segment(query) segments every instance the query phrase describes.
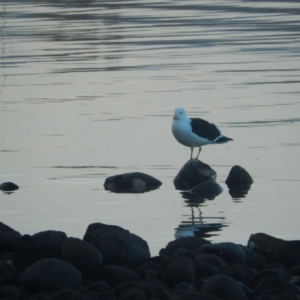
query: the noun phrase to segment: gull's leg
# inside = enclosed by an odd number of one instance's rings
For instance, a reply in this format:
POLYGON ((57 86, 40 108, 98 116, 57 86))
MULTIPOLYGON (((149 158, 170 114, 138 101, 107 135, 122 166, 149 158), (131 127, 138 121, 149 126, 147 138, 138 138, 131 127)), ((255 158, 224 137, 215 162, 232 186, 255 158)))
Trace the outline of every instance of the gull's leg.
POLYGON ((199 149, 198 153, 196 157, 196 160, 198 160, 199 155, 202 149, 201 148, 200 146, 199 149))
POLYGON ((190 160, 194 159, 192 158, 193 152, 193 147, 191 147, 191 156, 190 160))

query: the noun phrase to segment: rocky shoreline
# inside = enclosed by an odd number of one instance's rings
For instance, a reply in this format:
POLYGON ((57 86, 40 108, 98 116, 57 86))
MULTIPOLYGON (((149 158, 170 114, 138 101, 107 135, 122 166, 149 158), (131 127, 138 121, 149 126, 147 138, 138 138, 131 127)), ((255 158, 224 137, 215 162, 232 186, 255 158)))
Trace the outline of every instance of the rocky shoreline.
POLYGON ((300 299, 300 241, 286 241, 261 233, 250 235, 247 246, 230 242, 222 243, 213 243, 200 237, 188 237, 171 241, 160 252, 158 256, 151 257, 147 242, 140 237, 118 226, 95 223, 89 225, 83 239, 69 237, 62 231, 45 231, 30 235, 22 235, 17 231, 0 222, 0 299, 11 300, 17 299, 58 300, 62 299, 87 300, 112 300, 116 299, 129 300, 161 299, 166 300, 241 300, 246 299, 269 300, 285 300, 300 299))

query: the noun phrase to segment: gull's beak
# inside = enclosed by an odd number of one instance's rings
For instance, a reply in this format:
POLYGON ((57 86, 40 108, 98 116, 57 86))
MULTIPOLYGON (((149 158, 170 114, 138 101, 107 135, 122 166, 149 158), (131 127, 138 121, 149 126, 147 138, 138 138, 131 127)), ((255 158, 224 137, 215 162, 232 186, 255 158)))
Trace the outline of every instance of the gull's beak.
POLYGON ((175 114, 173 117, 173 120, 177 120, 178 118, 177 114, 176 116, 175 114))

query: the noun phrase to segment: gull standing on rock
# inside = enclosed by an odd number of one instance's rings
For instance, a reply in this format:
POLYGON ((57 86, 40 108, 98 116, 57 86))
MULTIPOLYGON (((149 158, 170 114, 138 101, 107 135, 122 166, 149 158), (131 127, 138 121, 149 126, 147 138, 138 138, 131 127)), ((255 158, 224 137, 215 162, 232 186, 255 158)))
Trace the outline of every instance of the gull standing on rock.
POLYGON ((195 160, 198 160, 199 155, 201 151, 201 147, 205 145, 212 144, 218 144, 225 143, 233 139, 227 137, 223 135, 219 129, 215 125, 204 120, 199 118, 188 118, 187 114, 184 108, 178 108, 174 109, 174 114, 172 126, 172 132, 177 141, 182 144, 186 146, 191 148, 191 161, 193 158, 193 147, 199 147, 199 150, 195 160))

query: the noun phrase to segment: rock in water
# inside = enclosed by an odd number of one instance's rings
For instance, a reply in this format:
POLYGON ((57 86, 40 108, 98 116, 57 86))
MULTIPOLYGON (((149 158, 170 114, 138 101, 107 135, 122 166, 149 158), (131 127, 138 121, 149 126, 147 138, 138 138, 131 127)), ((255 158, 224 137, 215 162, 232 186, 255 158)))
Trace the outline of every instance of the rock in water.
POLYGON ((193 188, 199 184, 203 183, 209 180, 210 181, 215 181, 216 179, 216 172, 208 165, 198 160, 189 160, 181 169, 173 181, 176 189, 181 190, 189 190, 193 188))
POLYGON ((117 193, 143 193, 148 191, 157 189, 163 183, 152 176, 139 172, 133 172, 131 173, 126 173, 118 175, 112 176, 106 179, 104 185, 105 189, 117 193))
POLYGON ((18 190, 19 188, 19 186, 11 182, 5 182, 1 184, 0 185, 0 190, 7 192, 12 191, 18 190))

